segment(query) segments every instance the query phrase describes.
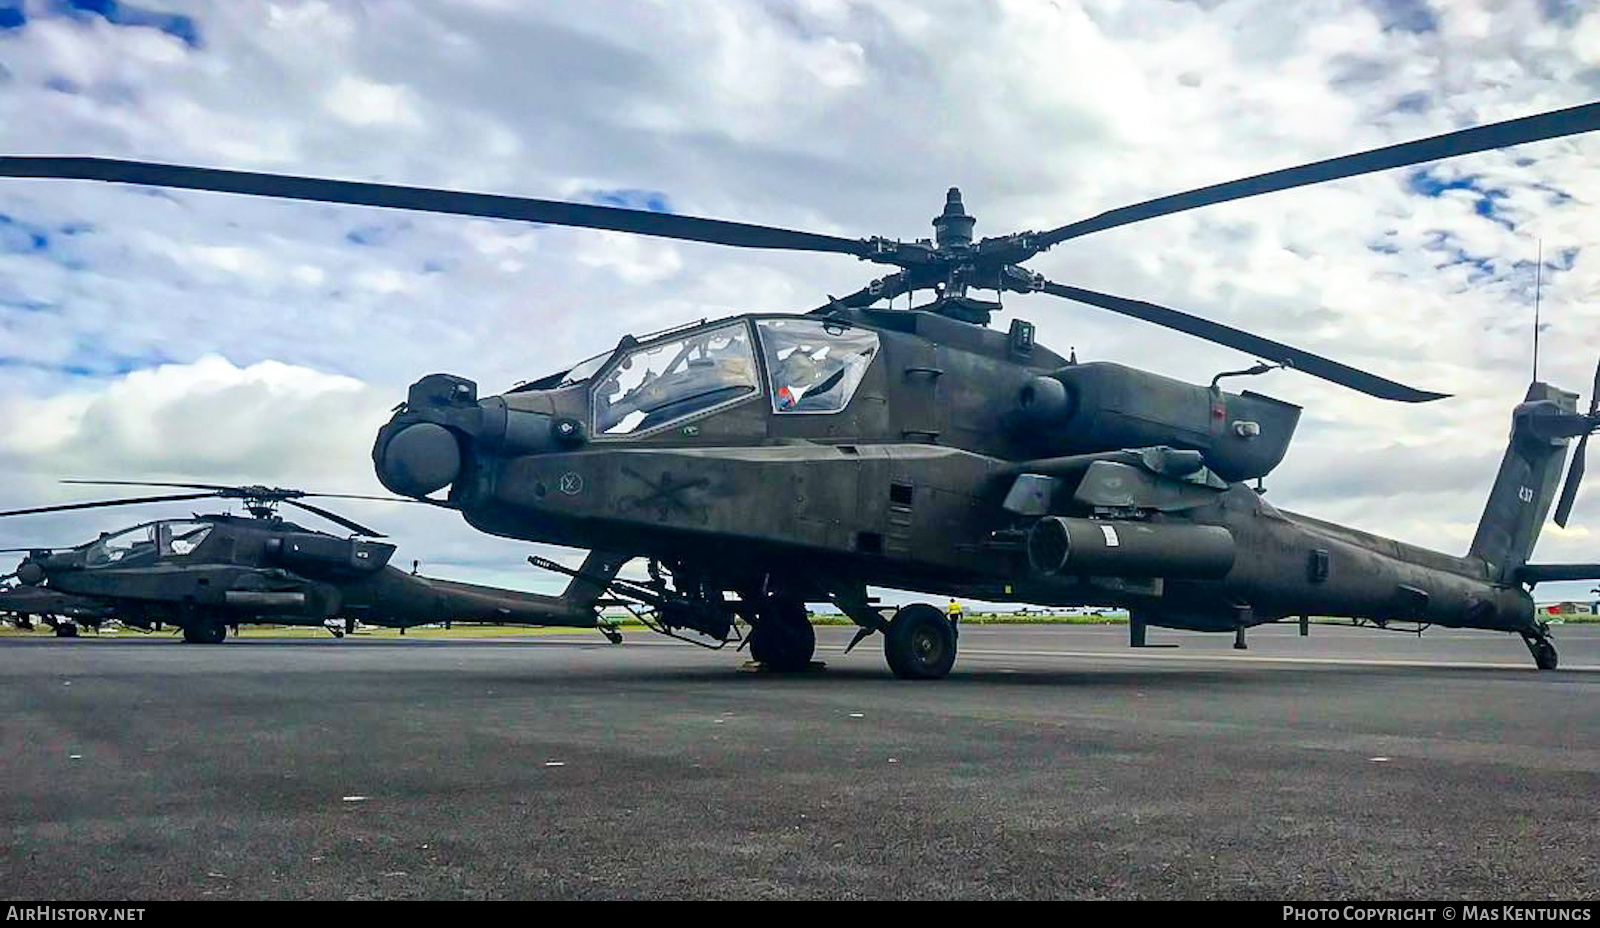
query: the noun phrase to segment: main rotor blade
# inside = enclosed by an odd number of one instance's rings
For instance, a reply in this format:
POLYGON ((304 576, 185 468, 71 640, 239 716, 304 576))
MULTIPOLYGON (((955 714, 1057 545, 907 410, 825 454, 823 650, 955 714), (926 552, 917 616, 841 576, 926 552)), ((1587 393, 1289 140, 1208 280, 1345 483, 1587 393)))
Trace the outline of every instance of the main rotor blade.
POLYGON ((897 273, 873 282, 860 290, 843 297, 829 297, 829 302, 812 310, 808 311, 807 315, 825 315, 839 308, 862 308, 867 307, 880 300, 892 300, 908 291, 905 273, 897 273))
POLYGON ((335 493, 306 492, 302 494, 302 498, 308 497, 349 499, 404 503, 433 502, 420 499, 407 497, 366 495, 335 493))
POLYGON ((873 247, 864 241, 774 227, 622 208, 518 197, 405 186, 238 171, 95 157, 53 156, 0 156, 0 177, 76 179, 450 214, 590 228, 749 248, 842 253, 865 258, 873 247))
POLYGON ((1558 526, 1565 528, 1576 498, 1577 493, 1586 469, 1586 450, 1589 434, 1585 433, 1579 440, 1554 514, 1554 521, 1558 526))
POLYGON ((197 489, 203 489, 221 491, 236 489, 228 486, 197 483, 164 482, 150 481, 106 480, 72 479, 61 479, 59 483, 82 485, 163 487, 197 489))
POLYGON ((1600 101, 1541 114, 1480 126, 1205 187, 1116 209, 1046 232, 1037 239, 1042 248, 1094 232, 1195 208, 1328 181, 1526 143, 1580 134, 1600 129, 1600 101))
POLYGON ((283 502, 311 512, 342 526, 358 534, 375 538, 382 538, 387 536, 353 521, 322 508, 296 500, 290 499, 283 502))
POLYGON ((1155 304, 1134 300, 1046 281, 1041 288, 1046 293, 1120 313, 1258 356, 1379 398, 1411 403, 1427 402, 1444 398, 1447 394, 1419 390, 1305 351, 1246 332, 1155 304))
POLYGON ((0 517, 61 511, 76 510, 159 502, 180 501, 214 497, 214 493, 208 492, 107 500, 51 506, 0 512, 0 517))

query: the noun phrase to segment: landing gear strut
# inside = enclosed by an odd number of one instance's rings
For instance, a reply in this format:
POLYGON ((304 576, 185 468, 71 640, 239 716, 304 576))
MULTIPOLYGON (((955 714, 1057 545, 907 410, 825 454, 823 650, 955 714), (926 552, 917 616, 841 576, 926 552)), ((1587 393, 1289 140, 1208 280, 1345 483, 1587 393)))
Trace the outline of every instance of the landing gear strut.
POLYGON ((1541 670, 1556 670, 1558 663, 1558 654, 1545 629, 1541 628, 1539 634, 1523 633, 1524 641, 1535 661, 1537 668, 1541 670))
POLYGON ((918 603, 904 607, 897 611, 885 635, 885 657, 893 673, 901 679, 939 679, 947 675, 953 666, 956 657, 957 641, 955 629, 941 611, 931 605, 918 603))
POLYGON ((815 632, 810 622, 804 602, 796 599, 770 598, 756 610, 756 621, 750 635, 750 649, 752 658, 773 670, 781 672, 798 672, 807 669, 815 650, 815 632))

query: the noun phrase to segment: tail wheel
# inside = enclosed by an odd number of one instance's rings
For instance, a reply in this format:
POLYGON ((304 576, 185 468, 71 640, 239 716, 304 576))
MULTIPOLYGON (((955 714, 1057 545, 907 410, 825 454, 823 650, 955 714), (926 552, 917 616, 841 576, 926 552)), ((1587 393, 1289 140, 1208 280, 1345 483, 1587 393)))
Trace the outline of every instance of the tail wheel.
POLYGON ((913 604, 897 611, 885 636, 885 657, 894 674, 901 679, 939 679, 947 675, 952 668, 956 657, 956 634, 953 626, 937 608, 927 604, 913 604))
POLYGON ((762 605, 757 611, 756 622, 751 631, 750 646, 752 658, 773 670, 784 672, 798 672, 808 667, 815 650, 815 633, 803 602, 789 599, 773 599, 762 605))

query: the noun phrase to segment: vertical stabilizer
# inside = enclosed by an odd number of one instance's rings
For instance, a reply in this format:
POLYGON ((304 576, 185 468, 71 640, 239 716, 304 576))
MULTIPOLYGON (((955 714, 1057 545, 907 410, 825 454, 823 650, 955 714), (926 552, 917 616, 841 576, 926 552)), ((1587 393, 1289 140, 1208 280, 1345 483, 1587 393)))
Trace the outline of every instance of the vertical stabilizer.
POLYGON ((1583 420, 1576 410, 1577 395, 1537 381, 1529 387, 1526 399, 1514 409, 1511 438, 1468 555, 1486 561, 1492 578, 1510 582, 1517 569, 1527 562, 1556 495, 1568 445, 1577 421, 1583 420))

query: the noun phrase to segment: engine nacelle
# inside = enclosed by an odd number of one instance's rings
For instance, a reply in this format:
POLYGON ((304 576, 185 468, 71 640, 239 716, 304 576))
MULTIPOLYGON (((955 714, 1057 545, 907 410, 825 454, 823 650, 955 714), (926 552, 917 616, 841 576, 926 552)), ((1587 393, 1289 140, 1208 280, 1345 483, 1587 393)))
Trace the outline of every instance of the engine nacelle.
POLYGON ((1016 431, 1037 448, 1041 457, 1164 445, 1201 451, 1211 471, 1228 481, 1241 481, 1266 475, 1283 459, 1300 417, 1300 407, 1247 391, 1239 395, 1186 383, 1106 361, 1071 365, 1029 381, 1020 391, 1013 421, 1016 431))
POLYGON ((378 570, 386 564, 396 549, 394 545, 357 539, 342 539, 322 534, 290 532, 268 540, 267 552, 275 561, 291 568, 319 568, 352 569, 365 572, 378 570))

